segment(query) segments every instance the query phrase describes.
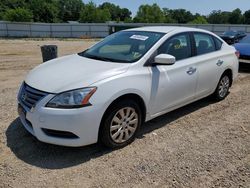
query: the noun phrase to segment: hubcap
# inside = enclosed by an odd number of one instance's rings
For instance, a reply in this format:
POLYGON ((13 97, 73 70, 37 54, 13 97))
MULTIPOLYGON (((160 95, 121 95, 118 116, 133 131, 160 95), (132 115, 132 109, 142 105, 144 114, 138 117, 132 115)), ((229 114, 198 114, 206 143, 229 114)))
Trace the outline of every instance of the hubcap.
POLYGON ((225 97, 228 92, 230 83, 230 81, 228 77, 229 76, 224 76, 221 80, 219 86, 219 95, 221 98, 225 97))
POLYGON ((116 113, 111 122, 110 131, 110 135, 113 141, 117 143, 121 143, 125 142, 131 138, 134 134, 138 125, 139 121, 138 120, 138 115, 135 110, 135 109, 130 107, 126 107, 121 109, 116 113))

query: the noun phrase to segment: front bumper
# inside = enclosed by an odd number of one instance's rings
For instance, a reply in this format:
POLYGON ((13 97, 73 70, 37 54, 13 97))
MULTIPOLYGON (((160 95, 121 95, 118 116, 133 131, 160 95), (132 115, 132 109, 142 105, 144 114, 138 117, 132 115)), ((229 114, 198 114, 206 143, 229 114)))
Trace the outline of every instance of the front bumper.
POLYGON ((240 55, 239 62, 242 63, 249 63, 250 65, 250 55, 240 55))
POLYGON ((47 103, 54 95, 50 94, 44 98, 36 104, 34 108, 28 109, 19 99, 18 101, 20 106, 18 110, 21 122, 26 129, 39 140, 47 143, 59 145, 76 147, 80 146, 89 145, 97 142, 98 138, 98 134, 99 128, 101 121, 102 116, 105 111, 100 108, 91 106, 75 109, 60 109, 50 108, 44 107, 47 103))

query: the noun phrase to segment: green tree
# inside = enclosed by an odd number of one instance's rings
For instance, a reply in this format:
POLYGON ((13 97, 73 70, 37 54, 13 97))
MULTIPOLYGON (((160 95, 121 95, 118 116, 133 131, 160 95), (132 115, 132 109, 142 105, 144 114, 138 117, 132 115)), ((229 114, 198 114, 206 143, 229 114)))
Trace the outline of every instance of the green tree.
POLYGON ((169 16, 178 23, 187 23, 193 20, 194 18, 193 14, 191 12, 184 9, 177 9, 173 10, 169 10, 169 16))
POLYGON ((228 20, 230 24, 243 24, 243 20, 244 22, 243 17, 241 10, 238 8, 234 10, 233 10, 231 14, 229 16, 228 20))
POLYGON ((167 23, 177 23, 177 21, 172 18, 171 15, 171 10, 167 8, 163 8, 163 12, 165 19, 164 17, 164 22, 167 23))
POLYGON ((250 24, 250 10, 249 10, 245 12, 244 15, 244 23, 246 24, 250 24))
POLYGON ((89 3, 85 5, 80 14, 80 22, 91 23, 101 23, 112 20, 111 19, 111 16, 109 12, 109 10, 105 9, 101 9, 96 7, 96 6, 93 2, 89 2, 89 3))
POLYGON ((1 0, 0 3, 0 11, 3 11, 3 9, 8 9, 23 8, 27 8, 26 6, 27 4, 25 0, 1 0))
POLYGON ((3 19, 7 21, 22 22, 28 22, 32 21, 33 16, 31 11, 27 9, 21 8, 17 8, 15 9, 9 9, 5 11, 3 15, 3 19))
POLYGON ((166 20, 165 19, 163 12, 160 7, 156 4, 152 4, 154 5, 142 5, 140 6, 136 16, 135 15, 134 22, 141 23, 162 23, 166 20))
POLYGON ((207 19, 202 16, 198 16, 192 21, 188 23, 195 24, 208 24, 207 20, 205 20, 207 19))
POLYGON ((57 1, 53 0, 29 0, 28 6, 29 8, 32 12, 34 16, 33 18, 35 22, 42 22, 51 23, 60 22, 59 15, 58 17, 59 11, 57 1))
POLYGON ((216 10, 212 11, 208 16, 207 19, 209 23, 214 24, 228 24, 229 22, 229 17, 231 13, 229 12, 223 12, 220 10, 216 10))
POLYGON ((80 16, 80 13, 84 5, 82 1, 80 0, 60 0, 58 1, 59 13, 59 19, 63 21, 64 22, 71 21, 75 21, 79 20, 80 16))
POLYGON ((126 21, 124 20, 129 19, 131 18, 131 14, 133 14, 126 8, 121 8, 118 6, 114 4, 107 2, 104 3, 98 7, 101 9, 107 9, 109 12, 111 16, 111 19, 114 21, 126 21))
POLYGON ((0 19, 4 19, 3 18, 5 11, 7 11, 9 9, 23 8, 27 8, 25 7, 26 5, 25 0, 0 0, 0 19))
POLYGON ((123 21, 126 23, 133 23, 133 19, 131 18, 127 18, 123 21))
POLYGON ((119 18, 119 10, 120 12, 119 8, 120 10, 119 6, 117 6, 114 4, 108 2, 104 2, 103 4, 98 7, 101 9, 107 9, 110 13, 112 21, 113 20, 118 20, 119 18))
POLYGON ((120 11, 119 15, 120 21, 132 20, 130 19, 132 19, 131 16, 132 12, 128 9, 126 8, 122 8, 120 11))

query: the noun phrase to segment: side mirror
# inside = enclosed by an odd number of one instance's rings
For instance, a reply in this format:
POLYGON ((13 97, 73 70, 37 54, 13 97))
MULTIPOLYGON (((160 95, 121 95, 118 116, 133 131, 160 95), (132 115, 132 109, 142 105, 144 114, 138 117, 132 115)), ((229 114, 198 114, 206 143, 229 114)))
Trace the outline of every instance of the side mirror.
POLYGON ((159 54, 161 55, 157 55, 154 60, 154 64, 167 65, 172 65, 176 62, 176 58, 174 56, 167 54, 159 54))

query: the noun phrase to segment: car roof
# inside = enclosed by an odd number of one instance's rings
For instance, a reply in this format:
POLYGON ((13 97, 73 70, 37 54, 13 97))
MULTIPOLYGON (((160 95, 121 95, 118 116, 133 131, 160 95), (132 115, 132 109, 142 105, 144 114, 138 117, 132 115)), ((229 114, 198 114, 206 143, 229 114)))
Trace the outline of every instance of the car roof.
POLYGON ((125 30, 128 31, 140 31, 157 32, 165 33, 174 32, 172 31, 177 32, 185 32, 192 31, 196 32, 194 31, 201 32, 206 32, 210 33, 208 31, 200 29, 194 28, 185 27, 171 26, 149 26, 147 27, 141 27, 129 29, 125 30))

